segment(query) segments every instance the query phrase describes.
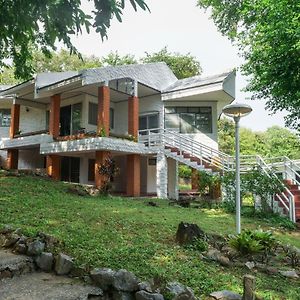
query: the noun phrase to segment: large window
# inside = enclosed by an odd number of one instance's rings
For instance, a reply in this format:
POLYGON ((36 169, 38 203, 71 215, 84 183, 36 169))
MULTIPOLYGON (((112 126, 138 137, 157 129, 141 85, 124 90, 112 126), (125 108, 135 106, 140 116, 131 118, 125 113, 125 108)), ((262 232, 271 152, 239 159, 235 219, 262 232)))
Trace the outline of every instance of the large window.
POLYGON ((159 127, 159 122, 158 113, 152 113, 154 114, 150 114, 142 116, 139 117, 139 130, 150 129, 155 129, 159 127))
POLYGON ((200 132, 205 133, 212 133, 212 111, 211 107, 165 107, 165 128, 167 129, 174 130, 181 133, 196 133, 200 132))
MULTIPOLYGON (((92 125, 97 125, 98 111, 98 104, 90 102, 89 103, 89 110, 88 123, 92 125)), ((112 108, 110 108, 110 129, 114 129, 114 109, 112 108)))
POLYGON ((9 109, 0 109, 0 127, 8 127, 10 126, 11 114, 11 110, 9 109))

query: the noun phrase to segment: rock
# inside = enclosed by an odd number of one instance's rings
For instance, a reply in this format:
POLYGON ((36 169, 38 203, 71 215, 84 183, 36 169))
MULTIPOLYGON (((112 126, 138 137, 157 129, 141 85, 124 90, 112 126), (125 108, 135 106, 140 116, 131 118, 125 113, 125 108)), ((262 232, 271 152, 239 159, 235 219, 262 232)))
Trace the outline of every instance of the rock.
POLYGON ((222 255, 218 257, 217 260, 222 266, 226 266, 227 267, 231 265, 231 263, 228 257, 222 255))
POLYGON ((288 278, 295 279, 299 278, 299 277, 295 270, 289 270, 287 271, 279 271, 279 273, 283 276, 288 278))
POLYGON ((224 291, 219 291, 211 293, 209 296, 214 299, 219 300, 242 300, 242 296, 239 295, 239 294, 226 290, 222 290, 224 291))
POLYGON ((255 277, 250 275, 245 275, 243 278, 243 300, 255 300, 256 296, 255 298, 255 277))
POLYGON ((90 276, 97 286, 98 286, 103 290, 105 291, 109 289, 113 284, 116 271, 113 270, 108 268, 95 268, 97 269, 93 269, 90 273, 90 276))
POLYGON ((49 272, 51 271, 53 266, 54 260, 53 254, 52 253, 42 252, 36 259, 36 263, 39 268, 44 271, 49 272))
POLYGON ((251 270, 255 267, 255 263, 253 261, 249 261, 245 263, 245 266, 250 270, 251 270))
POLYGON ((13 246, 20 238, 21 237, 17 234, 13 233, 11 234, 6 238, 4 242, 3 247, 8 248, 13 246))
POLYGON ((210 260, 217 261, 218 261, 218 258, 223 255, 221 254, 222 253, 218 250, 214 248, 210 248, 205 254, 206 258, 210 260))
POLYGON ((38 240, 34 240, 33 242, 28 243, 27 255, 28 254, 30 256, 36 256, 40 254, 44 251, 45 245, 44 243, 38 240))
POLYGON ((139 287, 139 281, 135 275, 127 270, 121 269, 115 273, 114 279, 113 286, 116 290, 128 292, 134 292, 138 291, 139 287))
POLYGON ((59 275, 67 275, 71 270, 73 266, 73 259, 70 257, 64 254, 61 253, 57 256, 55 266, 55 270, 58 276, 59 275))
POLYGON ((0 234, 6 234, 10 233, 14 231, 14 228, 12 226, 8 225, 4 225, 4 227, 0 229, 0 234))
POLYGON ((178 226, 178 227, 176 235, 176 242, 177 242, 181 245, 183 245, 191 243, 196 239, 198 238, 202 239, 206 239, 206 236, 203 230, 200 229, 198 225, 194 224, 185 223, 181 222, 178 226))
POLYGON ((153 294, 148 292, 144 290, 140 291, 135 294, 135 299, 138 300, 164 300, 164 299, 163 295, 162 295, 158 293, 153 293, 153 294))
POLYGON ((119 291, 113 291, 113 298, 111 299, 116 300, 133 300, 135 299, 133 294, 129 292, 119 291))
POLYGON ((19 240, 15 245, 14 247, 14 251, 18 253, 19 254, 25 254, 27 251, 27 247, 25 243, 19 240))
POLYGON ((151 284, 148 282, 140 282, 138 285, 139 290, 147 291, 147 292, 151 293, 153 292, 151 284))
POLYGON ((277 272, 279 272, 277 268, 269 266, 267 266, 264 270, 264 272, 270 275, 275 275, 279 273, 277 272))
POLYGON ((154 207, 158 207, 158 204, 152 201, 147 202, 147 205, 150 206, 154 207))
POLYGON ((172 300, 196 300, 192 289, 181 284, 177 282, 170 282, 172 283, 168 283, 165 290, 173 296, 172 300))

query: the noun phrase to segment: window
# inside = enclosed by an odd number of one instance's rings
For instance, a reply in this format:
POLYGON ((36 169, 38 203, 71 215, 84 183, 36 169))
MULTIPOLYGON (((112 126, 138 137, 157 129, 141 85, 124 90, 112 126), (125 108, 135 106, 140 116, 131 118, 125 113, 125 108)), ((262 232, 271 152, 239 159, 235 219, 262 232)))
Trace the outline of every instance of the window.
POLYGON ((212 133, 212 111, 211 107, 165 107, 165 128, 168 129, 174 130, 181 133, 195 133, 199 132, 206 133, 212 133))
POLYGON ((0 127, 8 127, 10 126, 11 116, 11 110, 9 109, 0 109, 0 127))
POLYGON ((158 113, 154 113, 156 114, 152 114, 141 116, 139 118, 139 129, 142 130, 147 129, 151 129, 158 128, 159 127, 158 120, 158 113))
MULTIPOLYGON (((98 104, 90 102, 89 103, 88 121, 89 124, 97 126, 98 112, 98 104)), ((114 109, 112 108, 110 108, 110 129, 114 129, 114 109)))

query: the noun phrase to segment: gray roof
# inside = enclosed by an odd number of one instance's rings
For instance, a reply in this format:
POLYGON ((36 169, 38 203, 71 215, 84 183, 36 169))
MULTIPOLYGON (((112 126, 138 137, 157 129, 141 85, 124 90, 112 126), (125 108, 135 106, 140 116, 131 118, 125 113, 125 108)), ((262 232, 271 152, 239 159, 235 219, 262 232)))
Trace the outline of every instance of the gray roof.
POLYGON ((162 91, 170 85, 177 81, 177 78, 167 65, 167 64, 163 62, 158 63, 138 64, 118 66, 112 66, 101 68, 83 70, 81 72, 84 84, 90 84, 98 82, 111 80, 115 79, 126 78, 130 78, 135 80, 143 84, 159 91, 162 91))
POLYGON ((13 85, 0 85, 0 91, 6 90, 7 89, 11 87, 13 85))
POLYGON ((78 75, 78 72, 76 71, 67 71, 65 72, 50 72, 38 73, 36 76, 35 84, 37 89, 41 88, 45 86, 51 85, 64 80, 68 79, 77 75, 78 75))
POLYGON ((171 92, 181 90, 198 87, 206 85, 208 85, 223 82, 225 79, 232 71, 228 71, 220 74, 206 77, 198 76, 191 77, 179 80, 178 80, 174 83, 166 88, 163 92, 171 92))

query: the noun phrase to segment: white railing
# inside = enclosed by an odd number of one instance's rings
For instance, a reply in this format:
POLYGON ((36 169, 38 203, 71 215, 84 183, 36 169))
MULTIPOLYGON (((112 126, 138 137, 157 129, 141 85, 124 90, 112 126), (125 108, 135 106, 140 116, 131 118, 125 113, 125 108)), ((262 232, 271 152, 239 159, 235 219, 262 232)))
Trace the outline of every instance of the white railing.
MULTIPOLYGON (((209 166, 213 166, 225 172, 235 171, 235 158, 192 139, 192 138, 178 132, 160 128, 153 129, 139 130, 139 143, 143 143, 146 147, 156 147, 160 146, 166 148, 172 149, 181 156, 188 154, 193 157, 199 159, 201 165, 206 164, 209 166)), ((284 179, 292 179, 294 183, 300 186, 298 179, 300 168, 300 161, 291 161, 288 157, 268 158, 266 162, 261 156, 255 155, 241 155, 240 160, 241 172, 246 172, 258 166, 269 177, 271 177, 278 181, 282 186, 283 192, 277 194, 272 198, 276 197, 289 214, 290 219, 294 222, 296 221, 295 210, 295 201, 294 196, 276 174, 276 172, 284 173, 284 179)))

